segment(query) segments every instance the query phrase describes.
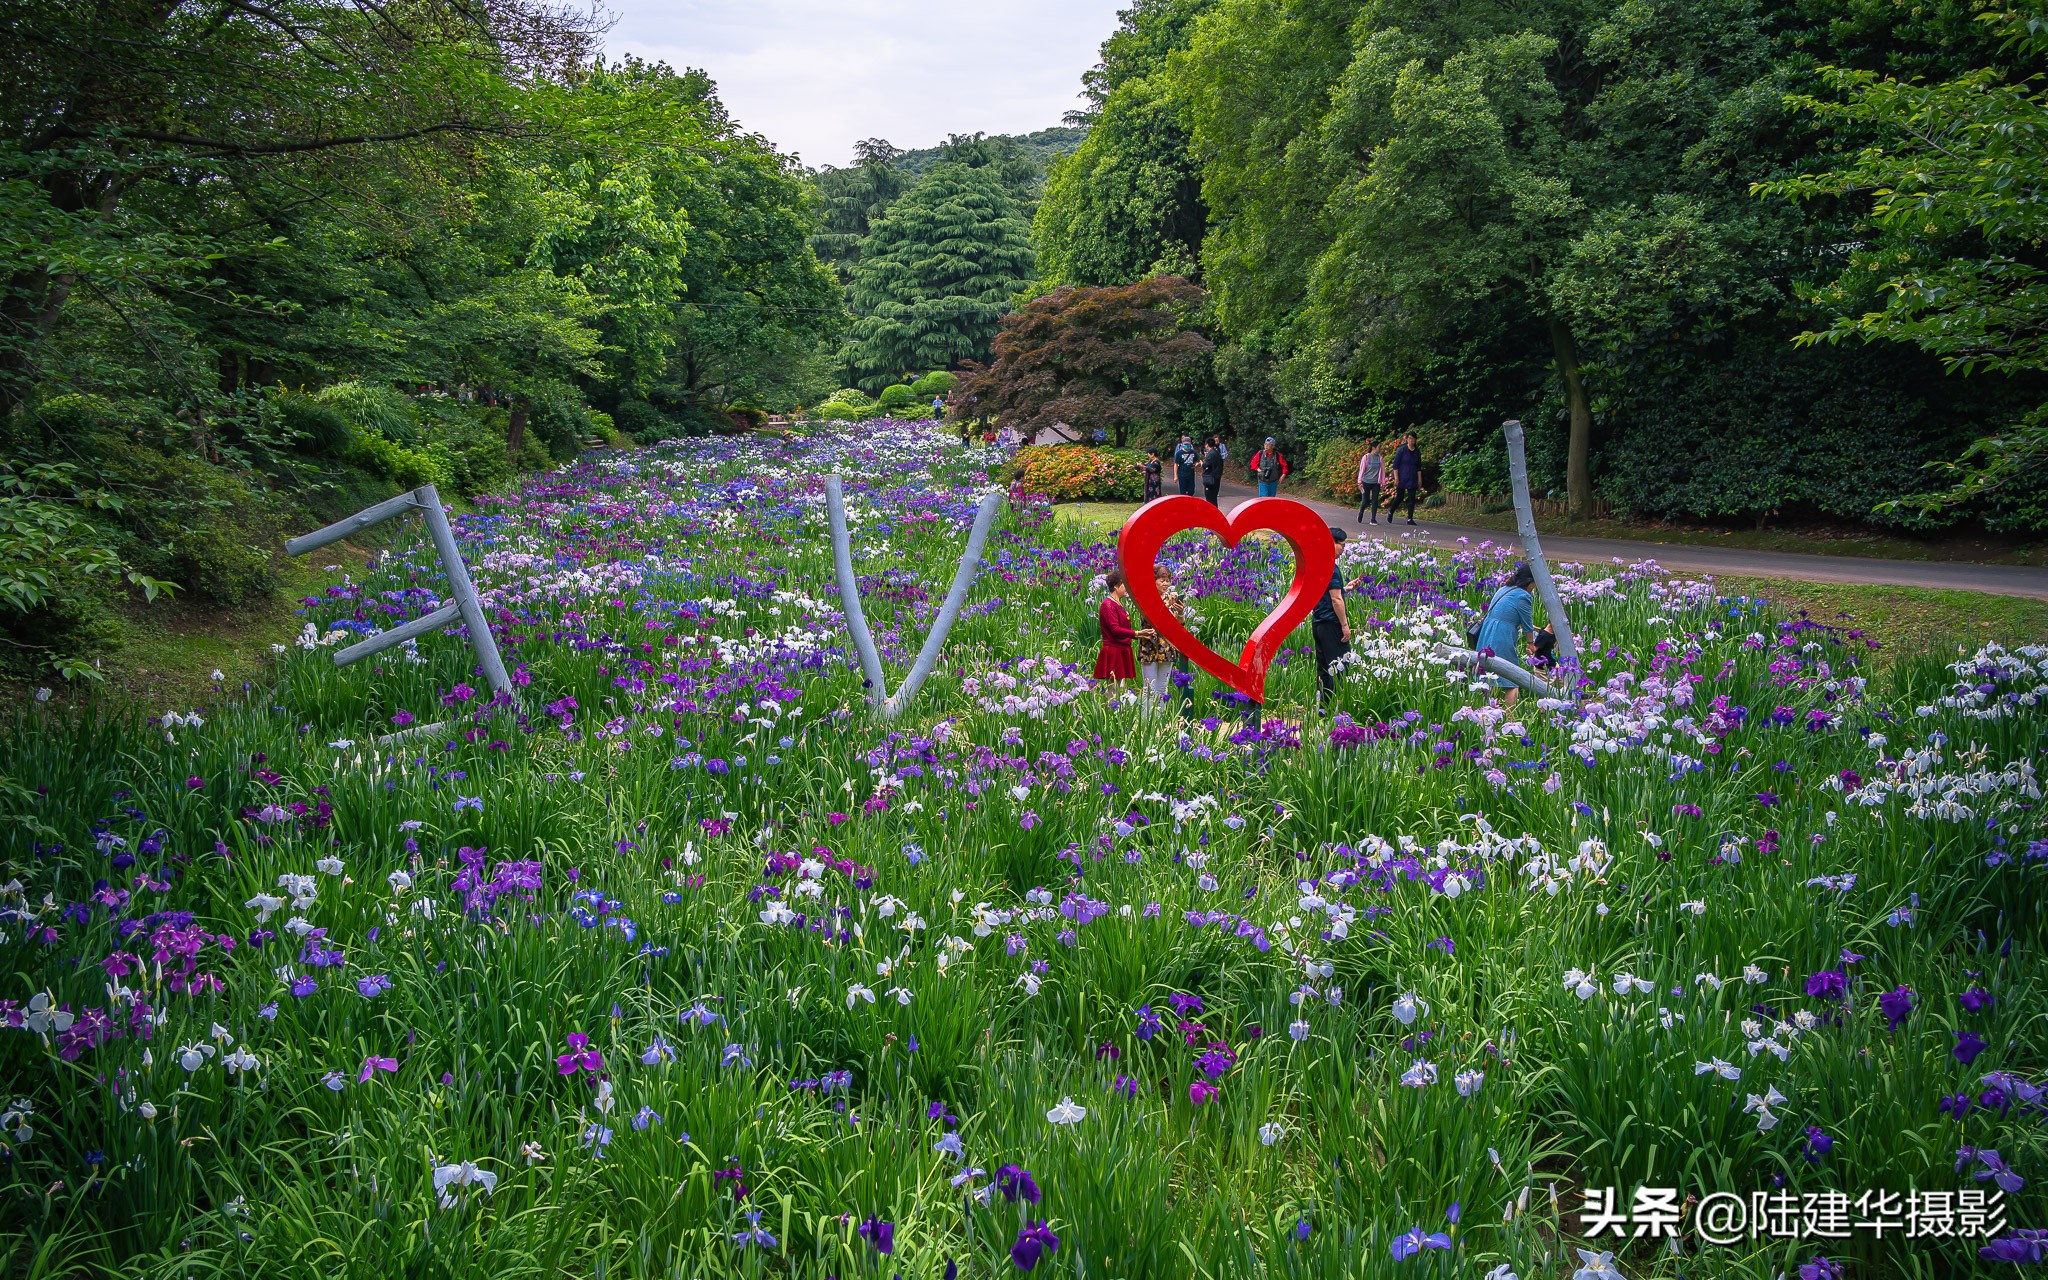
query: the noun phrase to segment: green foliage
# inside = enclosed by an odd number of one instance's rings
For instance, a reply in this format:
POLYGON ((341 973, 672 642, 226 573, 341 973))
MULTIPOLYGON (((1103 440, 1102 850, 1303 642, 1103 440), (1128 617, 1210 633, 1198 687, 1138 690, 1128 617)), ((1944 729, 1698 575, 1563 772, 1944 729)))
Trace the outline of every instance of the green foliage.
POLYGON ((348 418, 335 407, 300 393, 281 392, 269 398, 268 406, 276 415, 288 438, 305 451, 318 456, 340 458, 346 455, 358 433, 348 418))
POLYGON ((898 383, 883 388, 876 397, 875 407, 882 411, 892 413, 920 402, 911 385, 898 383))
POLYGON ((390 387, 369 384, 358 380, 347 380, 321 389, 313 399, 337 411, 358 435, 375 434, 392 443, 407 446, 417 443, 420 435, 417 416, 410 399, 390 387))
POLYGON ((910 388, 913 397, 921 402, 926 401, 935 396, 944 396, 954 388, 959 380, 954 373, 943 370, 935 370, 917 379, 910 388))
POLYGON ((869 238, 854 274, 850 303, 857 317, 849 334, 851 361, 863 386, 882 387, 907 370, 935 368, 983 357, 1010 300, 1030 279, 1032 256, 1019 206, 990 169, 949 162, 936 166, 890 209, 869 238))
MULTIPOLYGON (((2011 75, 2003 67, 1978 67, 1941 82, 1903 80, 1856 68, 1824 67, 1819 74, 1832 96, 1794 95, 1790 104, 1846 136, 1874 140, 1835 170, 1754 184, 1759 193, 1803 200, 1871 195, 1866 219, 1874 239, 1854 250, 1839 276, 1807 293, 1835 316, 1828 328, 1801 334, 1798 341, 1838 343, 1850 338, 1909 343, 1935 355, 1952 372, 2022 376, 2037 384, 2048 371, 2048 217, 2038 193, 2048 180, 2048 75, 2011 75)), ((1960 458, 1941 467, 1950 488, 1891 500, 1884 509, 1933 512, 1972 502, 1990 506, 1995 526, 2048 532, 2048 512, 2040 497, 2048 468, 2048 405, 2038 402, 2019 422, 1979 437, 1960 458)), ((2025 64, 2048 53, 2048 18, 2037 6, 1977 15, 2025 64)))

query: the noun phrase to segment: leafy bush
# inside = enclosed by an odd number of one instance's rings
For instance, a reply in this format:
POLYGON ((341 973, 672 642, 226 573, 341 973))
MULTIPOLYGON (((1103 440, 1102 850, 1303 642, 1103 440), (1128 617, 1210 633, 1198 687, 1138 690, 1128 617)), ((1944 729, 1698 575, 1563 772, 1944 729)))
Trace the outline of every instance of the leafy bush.
POLYGON ((616 429, 642 444, 651 443, 676 433, 668 417, 647 400, 633 398, 620 399, 612 414, 612 419, 616 429))
POLYGON ((304 452, 318 456, 340 458, 345 456, 356 434, 348 418, 334 407, 308 396, 294 392, 280 392, 270 397, 268 406, 282 426, 296 439, 297 446, 304 452))
POLYGON ((886 387, 878 394, 875 404, 876 409, 892 415, 918 402, 918 398, 909 384, 895 384, 886 387))
POLYGON ((1358 502, 1357 469, 1367 447, 1366 442, 1343 437, 1331 437, 1320 443, 1304 470, 1304 478, 1316 492, 1338 500, 1353 503, 1358 502))
POLYGON ((416 488, 424 484, 447 485, 452 478, 428 452, 405 447, 375 433, 364 433, 355 437, 342 459, 407 489, 416 488))
POLYGON ((925 375, 912 384, 910 389, 914 398, 921 402, 928 402, 932 397, 945 395, 951 391, 958 381, 955 374, 942 370, 936 370, 925 375))
POLYGON ((1143 495, 1142 457, 1134 450, 1077 445, 1027 446, 1014 454, 1012 474, 1026 493, 1039 494, 1056 501, 1139 501, 1143 495))
MULTIPOLYGON (((421 402, 430 432, 425 454, 443 473, 457 494, 469 498, 510 481, 517 471, 507 452, 508 413, 502 409, 431 400, 421 402)), ((541 445, 529 435, 520 465, 535 465, 531 459, 537 454, 545 466, 545 455, 541 445)))
POLYGON ((1450 453, 1442 457, 1439 465, 1441 486, 1445 490, 1485 496, 1510 494, 1511 482, 1504 443, 1498 436, 1484 440, 1476 447, 1450 453))
POLYGON ((411 401, 405 395, 391 388, 352 380, 328 386, 313 397, 316 402, 337 411, 358 435, 375 434, 392 443, 408 447, 416 445, 420 439, 418 416, 411 401))

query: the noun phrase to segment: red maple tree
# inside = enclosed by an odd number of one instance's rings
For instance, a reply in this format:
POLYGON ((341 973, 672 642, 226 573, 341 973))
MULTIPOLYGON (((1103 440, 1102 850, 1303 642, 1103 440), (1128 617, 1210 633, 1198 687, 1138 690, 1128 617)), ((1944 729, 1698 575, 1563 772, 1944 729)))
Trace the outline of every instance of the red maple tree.
POLYGON ((1200 363, 1213 349, 1213 343, 1190 323, 1206 298, 1203 289, 1180 276, 1156 276, 1130 284, 1111 286, 1066 286, 1035 299, 1001 319, 990 365, 969 364, 969 375, 955 387, 948 403, 953 420, 994 418, 1032 440, 1040 430, 1064 423, 1082 429, 1083 436, 1101 426, 1122 446, 1133 424, 1164 419, 1179 403, 1172 374, 1200 363))

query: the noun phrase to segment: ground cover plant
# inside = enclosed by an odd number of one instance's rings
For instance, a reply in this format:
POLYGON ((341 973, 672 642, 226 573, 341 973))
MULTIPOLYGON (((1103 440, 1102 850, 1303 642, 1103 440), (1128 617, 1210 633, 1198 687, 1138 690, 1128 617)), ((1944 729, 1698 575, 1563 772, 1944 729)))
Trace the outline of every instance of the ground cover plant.
MULTIPOLYGON (((916 652, 1001 452, 960 446, 929 424, 878 422, 791 438, 710 438, 589 460, 484 497, 458 527, 518 693, 491 699, 458 633, 337 670, 335 648, 436 608, 441 583, 420 540, 333 564, 270 679, 151 718, 29 707, 1 745, 0 1268, 25 1275, 894 1276, 1853 1276, 2002 1274, 2041 1251, 2043 1138, 2041 718, 2048 649, 2034 646, 1868 665, 1873 640, 1640 564, 1559 566, 1586 659, 1574 698, 1504 705, 1434 657, 1513 564, 1501 548, 1348 547, 1358 639, 1333 718, 1309 712, 1314 670, 1298 645, 1276 665, 1263 724, 1201 677, 1170 710, 1092 688, 1093 611, 1110 544, 1057 541, 1045 501, 1014 494, 940 668, 902 722, 868 715, 829 575, 822 477, 843 472, 867 618, 896 671, 916 652), (2001 1192, 2004 1228, 1963 1238, 1747 1239, 1585 1237, 1587 1189, 1790 1195, 2001 1192)), ((1198 632, 1219 647, 1247 633, 1288 578, 1284 548, 1187 539, 1166 549, 1198 632)))

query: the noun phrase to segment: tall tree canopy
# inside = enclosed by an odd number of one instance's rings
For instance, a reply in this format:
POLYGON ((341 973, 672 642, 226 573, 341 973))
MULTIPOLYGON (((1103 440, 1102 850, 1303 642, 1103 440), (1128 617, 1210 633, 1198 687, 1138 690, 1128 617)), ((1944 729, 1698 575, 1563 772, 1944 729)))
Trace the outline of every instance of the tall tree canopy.
POLYGON ((1200 191, 1201 175, 1170 94, 1167 57, 1190 40, 1196 20, 1214 0, 1140 0, 1121 12, 1119 29, 1104 43, 1101 63, 1083 78, 1091 109, 1076 116, 1092 126, 1077 151, 1053 164, 1032 226, 1042 278, 1051 285, 1128 283, 1160 271, 1195 275, 1206 219, 1200 191))
MULTIPOLYGON (((1795 348, 1829 302, 1806 284, 1837 274, 1859 231, 1840 205, 1759 201, 1750 190, 1864 145, 1867 131, 1818 131, 1787 111, 1788 96, 1821 86, 1813 67, 1828 56, 1917 71, 1984 58, 1988 47, 1960 0, 1906 13, 1811 9, 1799 3, 1515 0, 1215 0, 1161 75, 1199 167, 1208 219, 1201 264, 1225 343, 1215 362, 1236 431, 1315 439, 1415 425, 1456 487, 1494 491, 1505 481, 1496 427, 1503 416, 1531 421, 1539 485, 1561 483, 1579 513, 1601 493, 1638 512, 1737 516, 1793 508, 1867 519, 1877 498, 1917 488, 1920 464, 1954 449, 1969 418, 1999 411, 2014 389, 1945 383, 1937 360, 1795 348)), ((1063 269, 1106 256, 1061 171, 1037 225, 1047 261, 1063 269)))
POLYGON ((854 271, 849 303, 856 316, 849 338, 851 361, 864 386, 879 387, 907 374, 985 357, 999 321, 1032 278, 1033 258, 1021 210, 993 167, 946 163, 933 167, 874 227, 854 271))

